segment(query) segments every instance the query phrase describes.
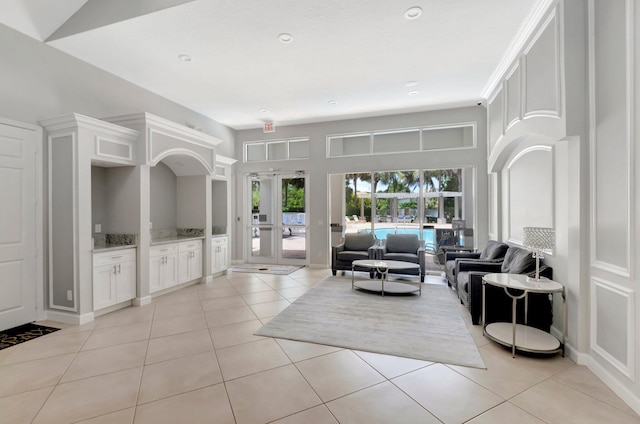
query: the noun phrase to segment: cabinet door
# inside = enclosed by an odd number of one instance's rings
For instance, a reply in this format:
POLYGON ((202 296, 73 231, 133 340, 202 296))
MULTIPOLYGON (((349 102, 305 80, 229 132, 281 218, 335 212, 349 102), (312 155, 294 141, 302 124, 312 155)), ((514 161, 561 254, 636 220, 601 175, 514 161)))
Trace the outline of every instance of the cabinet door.
POLYGON ((178 258, 179 258, 178 269, 178 283, 181 284, 190 280, 190 264, 191 260, 190 256, 192 251, 184 251, 179 253, 178 258))
POLYGON ((190 272, 189 279, 192 280, 200 278, 203 276, 203 266, 202 259, 203 249, 194 249, 192 253, 190 260, 190 272))
POLYGON ((116 289, 115 282, 116 274, 114 273, 116 269, 116 265, 104 265, 93 269, 93 307, 94 311, 116 304, 116 289))
POLYGON ((218 257, 219 263, 217 266, 220 271, 225 271, 228 267, 228 253, 227 244, 225 243, 220 246, 220 251, 218 257))
POLYGON ((174 286, 178 284, 178 268, 179 270, 178 261, 178 257, 175 253, 171 255, 165 255, 165 262, 163 266, 162 274, 163 288, 168 288, 174 286))
POLYGON ((149 292, 152 293, 159 290, 163 289, 164 260, 164 256, 155 256, 150 258, 150 267, 149 288, 149 292))
POLYGON ((135 262, 124 262, 117 265, 116 292, 116 299, 117 303, 133 299, 135 297, 136 291, 135 277, 136 271, 135 262))

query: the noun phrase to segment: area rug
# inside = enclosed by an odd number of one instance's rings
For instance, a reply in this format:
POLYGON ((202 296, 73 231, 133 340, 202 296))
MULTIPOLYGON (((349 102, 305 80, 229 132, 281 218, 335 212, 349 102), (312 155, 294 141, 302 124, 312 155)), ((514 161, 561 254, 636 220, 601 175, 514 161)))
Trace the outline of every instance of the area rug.
POLYGON ((303 267, 301 266, 271 265, 270 264, 241 264, 231 268, 232 272, 259 273, 282 275, 287 275, 294 271, 295 271, 303 267))
POLYGON ((7 348, 59 330, 58 328, 50 327, 30 323, 6 330, 0 331, 0 350, 7 348))
POLYGON ((329 277, 298 299, 257 331, 256 335, 308 342, 429 361, 480 368, 486 368, 481 356, 449 293, 446 285, 423 284, 422 295, 402 296, 384 296, 352 289, 350 278, 329 277))

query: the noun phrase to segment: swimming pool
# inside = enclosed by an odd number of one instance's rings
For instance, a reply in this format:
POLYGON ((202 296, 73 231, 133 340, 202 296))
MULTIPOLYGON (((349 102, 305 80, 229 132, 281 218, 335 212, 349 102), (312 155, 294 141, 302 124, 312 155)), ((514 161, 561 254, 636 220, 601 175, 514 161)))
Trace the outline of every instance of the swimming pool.
MULTIPOLYGON (((397 228, 374 228, 374 234, 377 239, 386 239, 388 234, 414 234, 420 237, 420 228, 406 228, 401 227, 397 228)), ((435 245, 435 230, 432 228, 422 229, 422 238, 425 244, 435 245)), ((371 233, 371 229, 362 229, 358 231, 361 232, 371 233)))

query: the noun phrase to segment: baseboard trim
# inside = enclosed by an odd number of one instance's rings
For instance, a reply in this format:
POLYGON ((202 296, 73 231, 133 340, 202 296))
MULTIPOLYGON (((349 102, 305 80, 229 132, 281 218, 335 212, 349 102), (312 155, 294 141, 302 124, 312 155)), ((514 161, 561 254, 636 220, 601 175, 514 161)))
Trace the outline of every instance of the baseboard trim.
POLYGON ((134 298, 131 303, 135 306, 143 306, 151 303, 152 299, 150 295, 147 296, 138 298, 134 298))
POLYGON ((47 320, 55 321, 75 325, 82 325, 90 322, 94 320, 95 316, 93 312, 88 313, 80 315, 72 313, 52 310, 47 310, 46 313, 47 320))
POLYGON ((595 359, 591 355, 585 354, 581 354, 579 363, 585 365, 598 377, 618 396, 638 414, 640 414, 640 398, 631 391, 595 359))

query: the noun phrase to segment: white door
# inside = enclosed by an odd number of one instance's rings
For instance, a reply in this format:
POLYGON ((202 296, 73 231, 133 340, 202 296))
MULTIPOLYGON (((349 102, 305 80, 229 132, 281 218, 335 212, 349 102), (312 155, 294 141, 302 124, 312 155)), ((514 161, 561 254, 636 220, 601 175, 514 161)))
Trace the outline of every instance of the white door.
POLYGON ((37 277, 36 266, 36 203, 38 199, 36 183, 36 141, 40 133, 32 129, 23 128, 4 121, 0 121, 0 197, 1 201, 0 212, 0 330, 16 326, 36 320, 36 281, 37 277))
POLYGON ((255 263, 306 265, 308 261, 309 241, 307 227, 308 207, 309 202, 307 194, 308 178, 303 174, 282 174, 276 175, 250 175, 248 181, 249 204, 251 208, 251 212, 248 229, 248 241, 250 249, 247 261, 255 263))

